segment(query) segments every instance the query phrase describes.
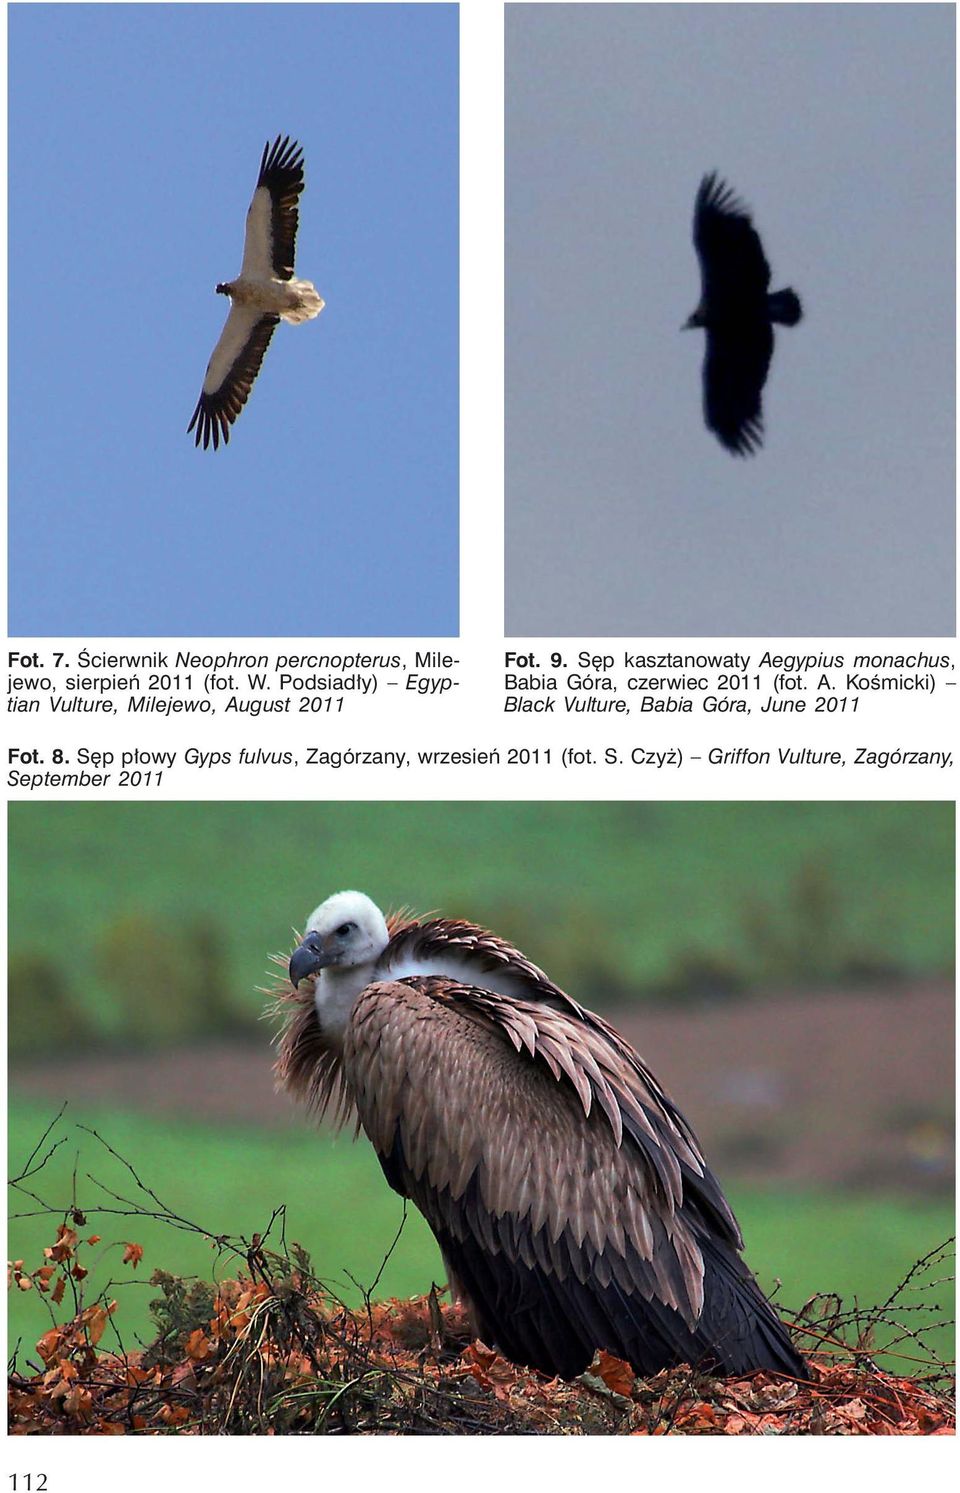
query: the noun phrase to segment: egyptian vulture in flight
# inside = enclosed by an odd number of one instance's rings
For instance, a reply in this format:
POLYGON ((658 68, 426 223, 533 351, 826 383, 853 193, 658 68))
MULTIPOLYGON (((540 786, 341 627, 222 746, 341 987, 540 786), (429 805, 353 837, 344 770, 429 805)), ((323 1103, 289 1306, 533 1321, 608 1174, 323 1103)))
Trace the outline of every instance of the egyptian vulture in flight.
POLYGON ((774 346, 773 323, 795 326, 803 316, 800 300, 791 288, 769 293, 771 272, 747 208, 714 172, 702 179, 695 202, 693 240, 700 263, 702 286, 700 303, 683 328, 705 328, 706 346, 703 368, 703 406, 705 423, 727 450, 736 455, 750 455, 761 446, 763 437, 762 391, 766 380, 774 346))
POLYGON ((327 899, 310 916, 305 937, 292 956, 279 1007, 285 1018, 276 1067, 278 1084, 321 1115, 330 1109, 341 1123, 353 1110, 374 1147, 389 1185, 420 1209, 438 1240, 453 1291, 467 1306, 476 1334, 518 1363, 570 1378, 585 1370, 600 1347, 628 1361, 644 1376, 681 1361, 735 1376, 762 1369, 803 1377, 806 1365, 741 1257, 741 1232, 690 1126, 632 1047, 614 1028, 559 989, 517 949, 488 931, 463 921, 385 918, 365 894, 346 890, 327 899))
POLYGON ((264 146, 256 188, 247 214, 242 269, 235 281, 216 284, 216 292, 230 297, 231 307, 219 339, 210 358, 200 396, 187 432, 196 428, 195 445, 217 449, 221 438, 227 444, 231 427, 245 404, 276 326, 281 319, 294 324, 316 317, 325 305, 311 282, 294 278, 295 242, 299 219, 298 200, 304 186, 303 149, 288 137, 280 137, 264 146))

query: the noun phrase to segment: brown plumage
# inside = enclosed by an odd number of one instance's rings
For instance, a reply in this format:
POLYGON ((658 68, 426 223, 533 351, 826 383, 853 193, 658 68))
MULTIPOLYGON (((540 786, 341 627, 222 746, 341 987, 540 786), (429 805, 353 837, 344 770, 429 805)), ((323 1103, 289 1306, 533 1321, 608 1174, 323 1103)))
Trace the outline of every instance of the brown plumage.
POLYGON ((478 1335, 518 1362, 569 1378, 585 1369, 599 1347, 629 1360, 640 1374, 684 1361, 731 1375, 764 1368, 802 1375, 804 1363, 742 1260, 740 1231, 690 1127, 630 1045, 610 1025, 568 996, 512 946, 475 925, 446 919, 386 921, 367 897, 345 891, 318 907, 292 960, 276 1074, 281 1085, 321 1114, 331 1110, 341 1122, 353 1107, 392 1187, 415 1202, 437 1237, 455 1292, 468 1306, 478 1335))

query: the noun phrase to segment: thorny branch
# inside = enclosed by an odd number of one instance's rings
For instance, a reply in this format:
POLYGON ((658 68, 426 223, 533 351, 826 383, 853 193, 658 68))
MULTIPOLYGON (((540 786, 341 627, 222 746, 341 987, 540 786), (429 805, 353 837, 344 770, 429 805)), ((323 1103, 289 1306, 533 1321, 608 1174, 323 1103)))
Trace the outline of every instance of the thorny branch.
MULTIPOLYGON (((941 1386, 949 1368, 924 1341, 929 1327, 944 1325, 940 1306, 929 1300, 903 1300, 908 1293, 929 1293, 947 1282, 939 1271, 952 1240, 918 1259, 881 1306, 868 1310, 827 1293, 810 1298, 796 1315, 795 1331, 820 1349, 807 1382, 760 1375, 751 1380, 722 1381, 686 1366, 638 1381, 628 1366, 601 1354, 589 1374, 570 1386, 518 1368, 476 1342, 458 1310, 441 1306, 436 1288, 423 1301, 375 1303, 372 1298, 401 1236, 407 1211, 370 1287, 354 1282, 363 1299, 363 1314, 351 1311, 329 1284, 316 1277, 304 1250, 286 1239, 286 1208, 275 1207, 264 1230, 248 1239, 205 1228, 174 1209, 97 1130, 79 1124, 134 1180, 133 1197, 84 1172, 84 1179, 119 1206, 88 1206, 78 1193, 79 1152, 72 1169, 69 1200, 59 1208, 45 1203, 22 1184, 40 1173, 68 1137, 52 1138, 62 1107, 10 1184, 40 1204, 40 1214, 61 1220, 43 1266, 29 1274, 14 1261, 14 1283, 43 1293, 53 1324, 37 1345, 43 1362, 32 1377, 11 1364, 12 1431, 164 1432, 319 1434, 410 1433, 617 1434, 730 1433, 917 1434, 951 1430, 953 1413, 941 1386), (128 1352, 117 1327, 111 1291, 132 1282, 110 1279, 89 1305, 91 1289, 80 1253, 100 1239, 77 1232, 93 1214, 156 1220, 198 1235, 241 1260, 248 1274, 210 1284, 155 1271, 151 1283, 164 1293, 153 1305, 159 1336, 145 1351, 128 1352), (895 1379, 875 1366, 877 1353, 895 1354, 926 1372, 918 1380, 895 1379), (59 1324, 52 1308, 70 1287, 73 1317, 59 1324), (119 1350, 107 1353, 97 1346, 108 1325, 119 1350), (280 1251, 266 1248, 278 1232, 280 1251), (874 1341, 885 1330, 893 1339, 874 1341)), ((124 1261, 135 1267, 143 1249, 127 1243, 124 1261)))

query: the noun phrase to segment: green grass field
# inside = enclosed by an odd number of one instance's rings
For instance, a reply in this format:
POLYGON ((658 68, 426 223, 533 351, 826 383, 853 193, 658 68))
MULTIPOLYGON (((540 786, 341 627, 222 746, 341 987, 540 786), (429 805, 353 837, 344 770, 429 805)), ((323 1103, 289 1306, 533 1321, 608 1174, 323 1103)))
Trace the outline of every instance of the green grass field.
MULTIPOLYGON (((250 1235, 265 1228, 275 1207, 286 1204, 286 1234, 308 1248, 317 1273, 350 1303, 362 1295, 349 1276, 367 1288, 374 1283, 401 1221, 403 1203, 386 1185, 369 1144, 302 1133, 229 1132, 105 1111, 71 1115, 96 1129, 175 1213, 213 1233, 250 1235)), ((815 1291, 836 1292, 870 1307, 884 1301, 916 1260, 953 1233, 950 1202, 822 1192, 778 1193, 741 1189, 730 1193, 747 1241, 746 1256, 768 1291, 779 1276, 784 1307, 797 1307, 815 1291)), ((206 1279, 236 1273, 237 1258, 218 1258, 208 1241, 164 1223, 97 1211, 124 1206, 95 1185, 91 1177, 146 1211, 156 1206, 137 1189, 131 1175, 92 1138, 63 1122, 56 1133, 69 1138, 39 1175, 27 1183, 42 1199, 62 1209, 70 1202, 75 1168, 77 1199, 88 1217, 80 1235, 100 1234, 103 1241, 84 1252, 92 1286, 120 1299, 116 1323, 125 1345, 150 1336, 148 1301, 158 1293, 146 1283, 154 1269, 206 1279), (123 1241, 142 1244, 146 1253, 137 1271, 121 1264, 123 1241)), ((411 1207, 402 1235, 381 1276, 376 1296, 420 1294, 445 1277, 440 1257, 426 1225, 411 1207)), ((54 1240, 56 1219, 27 1217, 10 1223, 9 1254, 31 1270, 43 1262, 42 1248, 54 1240)), ((10 1300, 10 1341, 28 1350, 51 1321, 38 1292, 12 1292, 10 1300)), ((16 1105, 10 1119, 11 1172, 18 1173, 52 1115, 36 1105, 16 1105)), ((949 1328, 930 1332, 929 1343, 946 1359, 954 1356, 949 1328)), ((11 1192, 11 1212, 31 1211, 38 1205, 11 1192)), ((936 1298, 946 1319, 953 1317, 949 1286, 936 1298)))
POLYGON ((405 904, 484 922, 517 943, 591 1004, 743 986, 759 981, 813 985, 891 972, 909 976, 944 973, 953 959, 953 808, 948 803, 385 804, 375 803, 23 803, 10 807, 11 1046, 14 1054, 112 1037, 141 1044, 257 1019, 268 952, 289 949, 292 931, 330 891, 356 885, 387 907, 405 904))

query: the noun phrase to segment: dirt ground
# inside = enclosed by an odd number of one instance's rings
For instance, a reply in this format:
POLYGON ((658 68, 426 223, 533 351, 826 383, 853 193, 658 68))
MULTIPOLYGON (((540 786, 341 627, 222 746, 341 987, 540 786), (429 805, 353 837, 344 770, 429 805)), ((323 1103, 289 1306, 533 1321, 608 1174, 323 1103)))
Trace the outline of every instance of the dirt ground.
MULTIPOLYGON (((946 984, 918 984, 879 991, 760 995, 748 1001, 692 1009, 660 1008, 605 1014, 631 1040, 697 1130, 710 1162, 725 1178, 940 1191, 951 1188, 953 1175, 954 995, 946 984)), ((243 1126, 304 1126, 305 1120, 273 1088, 266 1028, 262 1046, 223 1043, 142 1054, 90 1056, 22 1067, 10 1073, 13 1092, 57 1106, 66 1098, 76 1107, 107 1104, 158 1115, 243 1126)))

